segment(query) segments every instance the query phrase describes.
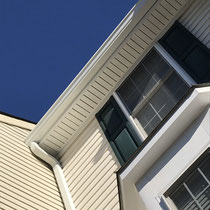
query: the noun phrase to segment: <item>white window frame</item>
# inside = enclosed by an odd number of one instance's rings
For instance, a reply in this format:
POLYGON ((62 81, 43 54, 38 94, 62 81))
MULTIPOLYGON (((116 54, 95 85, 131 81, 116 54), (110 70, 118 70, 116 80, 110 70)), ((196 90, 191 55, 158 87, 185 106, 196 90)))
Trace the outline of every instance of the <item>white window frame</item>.
MULTIPOLYGON (((153 47, 166 61, 186 83, 190 88, 193 85, 197 84, 188 74, 172 57, 159 43, 155 43, 153 47)), ((124 105, 116 91, 114 93, 113 91, 113 96, 119 106, 127 119, 130 123, 136 132, 142 142, 146 139, 148 135, 144 130, 137 119, 132 116, 127 109, 125 105, 124 105)))

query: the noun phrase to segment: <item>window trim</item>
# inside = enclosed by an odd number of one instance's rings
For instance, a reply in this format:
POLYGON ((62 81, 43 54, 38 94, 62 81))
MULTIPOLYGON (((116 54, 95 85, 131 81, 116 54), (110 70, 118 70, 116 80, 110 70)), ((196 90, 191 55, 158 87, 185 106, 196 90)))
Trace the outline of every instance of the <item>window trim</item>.
MULTIPOLYGON (((160 44, 161 43, 156 42, 153 46, 150 51, 151 51, 153 47, 160 55, 162 57, 166 60, 166 61, 174 70, 189 87, 189 88, 193 86, 193 85, 197 85, 197 84, 191 77, 178 63, 160 44)), ((139 137, 142 141, 143 142, 148 136, 148 135, 140 124, 138 120, 134 117, 134 111, 136 114, 136 110, 134 109, 133 113, 130 113, 120 98, 120 97, 116 90, 113 94, 112 94, 115 99, 121 110, 124 114, 127 119, 131 124, 139 137)), ((141 60, 136 67, 133 70, 125 79, 124 81, 128 78, 131 73, 136 69, 141 62, 141 60)), ((139 109, 137 106, 137 110, 139 111, 139 109)), ((147 55, 149 53, 148 51, 147 55)), ((122 82, 121 86, 123 84, 122 82)))
POLYGON ((176 180, 168 189, 161 197, 167 206, 168 206, 173 209, 177 210, 177 208, 174 203, 170 197, 170 193, 171 195, 177 188, 178 187, 189 177, 208 156, 210 156, 210 147, 208 147, 191 165, 184 171, 182 175, 177 178, 176 180))
POLYGON ((185 71, 171 55, 160 45, 161 44, 157 42, 153 47, 157 50, 160 54, 173 68, 180 76, 189 86, 195 85, 197 84, 189 74, 185 71))
POLYGON ((142 138, 143 135, 139 129, 139 128, 136 123, 134 118, 130 114, 125 106, 121 100, 118 94, 116 93, 118 92, 113 92, 113 96, 121 110, 124 114, 127 119, 130 123, 133 128, 141 141, 143 142, 144 140, 143 136, 142 138))

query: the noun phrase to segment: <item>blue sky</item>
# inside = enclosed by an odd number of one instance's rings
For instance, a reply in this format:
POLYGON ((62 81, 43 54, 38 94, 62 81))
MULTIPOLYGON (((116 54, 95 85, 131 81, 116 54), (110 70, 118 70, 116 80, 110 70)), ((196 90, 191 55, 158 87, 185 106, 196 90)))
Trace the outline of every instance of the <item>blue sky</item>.
POLYGON ((80 1, 60 0, 0 0, 0 70, 1 74, 0 81, 0 111, 8 113, 31 121, 38 122, 39 120, 82 68, 137 1, 138 0, 84 0, 80 1))

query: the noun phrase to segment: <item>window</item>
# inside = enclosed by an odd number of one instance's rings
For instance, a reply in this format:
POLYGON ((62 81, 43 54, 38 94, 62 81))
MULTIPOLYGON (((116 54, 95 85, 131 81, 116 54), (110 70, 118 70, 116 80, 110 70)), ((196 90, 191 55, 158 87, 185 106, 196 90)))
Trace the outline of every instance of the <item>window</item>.
POLYGON ((144 58, 113 95, 113 96, 96 116, 105 134, 121 164, 125 163, 136 150, 143 140, 148 137, 180 100, 192 84, 206 82, 210 81, 210 51, 177 21, 154 47, 144 58))
POLYGON ((136 121, 144 139, 152 132, 163 119, 171 110, 186 92, 188 88, 188 84, 180 77, 174 69, 158 52, 154 47, 146 57, 129 77, 117 91, 121 99, 131 115, 136 121))
POLYGON ((141 143, 140 139, 138 137, 129 122, 126 118, 116 102, 112 96, 110 99, 96 116, 100 124, 100 125, 104 132, 110 144, 118 159, 121 164, 124 164, 129 158, 136 150, 141 143))
POLYGON ((210 50, 205 46, 195 37, 184 27, 178 22, 176 22, 168 31, 159 42, 168 52, 185 70, 197 83, 202 83, 209 82, 210 80, 210 50))
POLYGON ((209 151, 206 151, 201 157, 201 158, 192 165, 175 183, 165 194, 165 195, 169 201, 170 204, 173 209, 185 210, 200 209, 205 210, 210 209, 210 156, 209 151))

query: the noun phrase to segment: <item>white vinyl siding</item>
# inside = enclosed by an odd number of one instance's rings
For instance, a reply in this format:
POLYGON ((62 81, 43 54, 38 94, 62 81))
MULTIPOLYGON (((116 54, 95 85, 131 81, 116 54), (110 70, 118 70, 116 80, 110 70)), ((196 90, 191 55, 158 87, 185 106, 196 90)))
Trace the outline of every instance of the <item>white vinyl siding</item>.
POLYGON ((45 209, 64 209, 62 201, 60 195, 52 170, 41 161, 32 155, 29 148, 25 145, 24 141, 26 137, 30 131, 19 127, 0 122, 0 192, 1 190, 0 199, 0 208, 5 210, 14 209, 20 209, 18 210, 27 209, 36 209, 40 210, 45 209))
POLYGON ((119 209, 119 201, 116 174, 115 172, 119 169, 120 165, 117 160, 113 152, 96 119, 95 118, 78 138, 73 145, 69 148, 61 159, 62 164, 65 177, 75 206, 77 210, 82 209, 119 209))
POLYGON ((208 0, 194 0, 190 7, 186 10, 180 18, 179 21, 196 37, 207 47, 210 48, 210 1, 208 0))

